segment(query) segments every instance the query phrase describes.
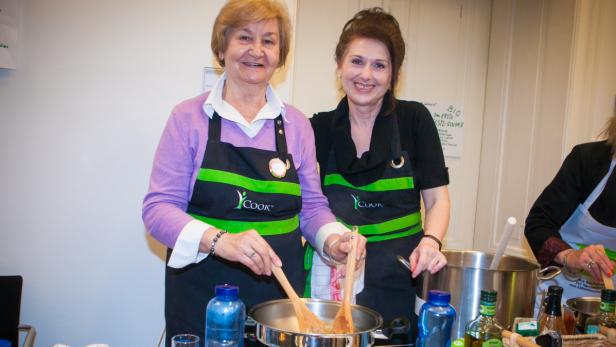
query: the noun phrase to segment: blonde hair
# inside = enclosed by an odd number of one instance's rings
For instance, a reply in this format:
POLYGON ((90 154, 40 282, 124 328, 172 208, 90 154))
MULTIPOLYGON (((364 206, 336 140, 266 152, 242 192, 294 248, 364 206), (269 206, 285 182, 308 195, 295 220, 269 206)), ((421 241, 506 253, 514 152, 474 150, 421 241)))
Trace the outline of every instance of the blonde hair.
POLYGON ((290 47, 291 26, 287 9, 283 3, 277 0, 229 0, 220 11, 215 21, 212 34, 211 45, 211 49, 219 64, 224 67, 224 61, 220 58, 222 53, 226 52, 231 31, 247 24, 257 22, 264 20, 276 19, 278 23, 279 35, 279 62, 278 67, 284 66, 290 47))
POLYGON ((612 150, 612 153, 616 155, 616 115, 615 115, 611 117, 611 118, 608 122, 606 128, 602 131, 601 136, 606 138, 607 140, 608 145, 610 145, 612 150))

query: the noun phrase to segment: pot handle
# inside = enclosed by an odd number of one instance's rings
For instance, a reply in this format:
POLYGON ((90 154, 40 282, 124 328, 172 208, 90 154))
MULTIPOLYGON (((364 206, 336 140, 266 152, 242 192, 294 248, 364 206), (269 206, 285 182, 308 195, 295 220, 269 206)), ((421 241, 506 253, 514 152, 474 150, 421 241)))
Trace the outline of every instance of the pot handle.
POLYGON ((549 280, 559 275, 562 271, 560 267, 554 266, 549 266, 547 267, 542 269, 537 272, 537 276, 538 280, 544 281, 545 280, 549 280))
POLYGON ((392 320, 387 327, 380 329, 375 330, 374 335, 375 339, 390 339, 394 335, 406 334, 410 328, 410 320, 405 317, 397 317, 392 320))

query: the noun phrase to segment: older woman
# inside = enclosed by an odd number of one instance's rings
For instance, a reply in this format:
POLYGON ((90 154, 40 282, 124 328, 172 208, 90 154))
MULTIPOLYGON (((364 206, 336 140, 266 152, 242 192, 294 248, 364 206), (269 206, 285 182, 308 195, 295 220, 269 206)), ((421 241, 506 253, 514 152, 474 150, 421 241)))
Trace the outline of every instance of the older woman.
POLYGON ((289 48, 290 27, 287 12, 282 4, 273 0, 231 0, 224 5, 215 21, 211 44, 214 55, 225 72, 210 92, 185 101, 175 107, 165 127, 154 160, 149 189, 143 203, 143 219, 152 236, 168 247, 165 288, 165 312, 168 346, 170 337, 179 333, 192 333, 204 337, 204 310, 217 284, 232 283, 240 286, 240 296, 248 307, 260 302, 285 297, 271 274, 271 266, 282 266, 296 291, 303 287, 301 235, 321 253, 342 261, 350 248, 348 229, 336 221, 321 191, 316 169, 314 136, 308 120, 296 109, 282 102, 268 83, 276 69, 284 64, 289 48))
MULTIPOLYGON (((584 296, 598 296, 603 287, 602 272, 613 280, 616 256, 616 169, 616 116, 613 116, 604 132, 607 140, 582 144, 575 146, 565 160, 553 180, 544 190, 532 207, 526 220, 525 234, 536 257, 543 266, 556 264, 564 266, 564 272, 552 280, 541 283, 540 291, 553 284, 558 284, 564 288, 563 299, 584 296)), ((536 304, 536 310, 540 306, 539 295, 536 304)))
MULTIPOLYGON (((434 273, 446 264, 446 259, 440 250, 449 219, 448 175, 435 125, 428 110, 421 103, 397 100, 393 94, 405 53, 405 45, 396 19, 378 7, 361 11, 345 24, 336 49, 337 74, 345 95, 335 110, 316 114, 312 119, 324 192, 335 215, 346 225, 358 225, 360 233, 368 238, 364 288, 357 298, 357 302, 381 313, 387 321, 400 315, 415 319, 413 312, 416 284, 396 260, 396 254, 409 257, 413 278, 426 270, 434 273), (422 226, 419 203, 423 198, 426 218, 422 226)), ((331 292, 324 294, 315 286, 311 292, 316 297, 329 297, 331 292)), ((315 266, 320 262, 319 257, 314 257, 315 266)))

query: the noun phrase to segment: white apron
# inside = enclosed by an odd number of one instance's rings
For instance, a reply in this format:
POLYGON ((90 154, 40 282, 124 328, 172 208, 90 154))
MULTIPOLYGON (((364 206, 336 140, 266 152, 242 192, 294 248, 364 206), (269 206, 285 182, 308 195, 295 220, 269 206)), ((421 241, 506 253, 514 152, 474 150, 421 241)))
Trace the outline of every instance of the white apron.
MULTIPOLYGON (((616 251, 616 228, 603 225, 596 221, 590 214, 588 209, 600 195, 604 189, 607 181, 615 167, 616 163, 616 159, 612 159, 608 172, 593 190, 584 203, 580 204, 562 227, 561 226, 560 232, 562 239, 573 248, 577 250, 593 244, 602 244, 607 251, 616 251)), ((604 287, 602 282, 596 282, 591 275, 583 271, 579 279, 569 279, 562 273, 557 276, 553 279, 544 281, 539 284, 535 304, 535 314, 537 314, 544 293, 550 285, 558 285, 564 288, 562 300, 563 305, 570 298, 589 296, 593 296, 598 297, 600 292, 604 287)))

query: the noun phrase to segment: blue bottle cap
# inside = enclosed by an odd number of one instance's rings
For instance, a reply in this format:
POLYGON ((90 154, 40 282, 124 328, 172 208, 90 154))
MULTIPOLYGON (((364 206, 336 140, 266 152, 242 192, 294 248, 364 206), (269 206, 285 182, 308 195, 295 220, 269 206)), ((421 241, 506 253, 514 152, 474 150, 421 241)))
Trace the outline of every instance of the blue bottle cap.
POLYGON ((232 285, 228 284, 225 284, 221 285, 217 285, 215 288, 215 295, 218 297, 224 298, 228 300, 234 300, 238 298, 239 292, 239 287, 237 286, 232 285))
POLYGON ((429 302, 433 302, 436 304, 440 304, 445 305, 449 303, 451 298, 451 297, 450 293, 446 291, 436 290, 430 290, 428 294, 428 300, 429 302))
POLYGON ((0 339, 0 347, 11 347, 12 345, 10 341, 5 339, 0 339))

